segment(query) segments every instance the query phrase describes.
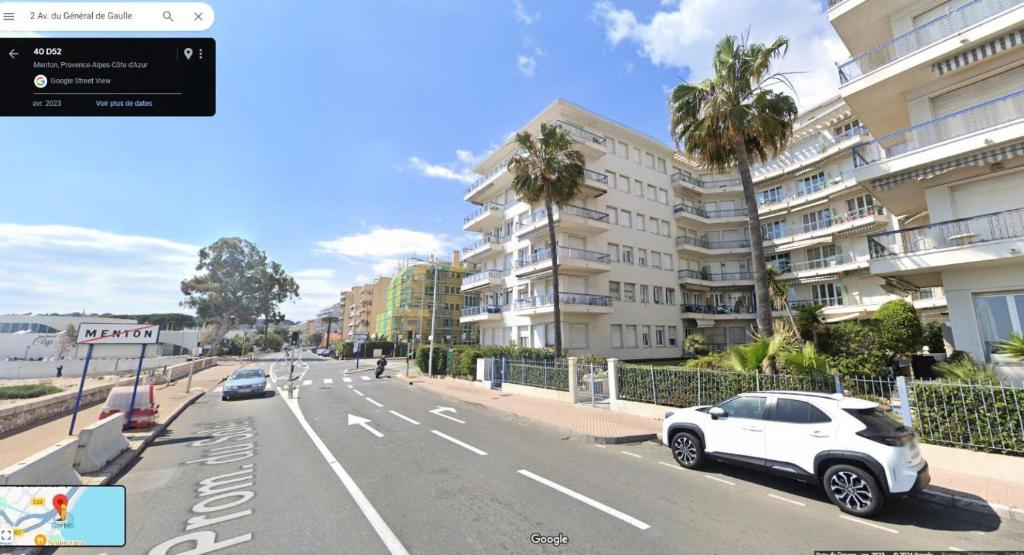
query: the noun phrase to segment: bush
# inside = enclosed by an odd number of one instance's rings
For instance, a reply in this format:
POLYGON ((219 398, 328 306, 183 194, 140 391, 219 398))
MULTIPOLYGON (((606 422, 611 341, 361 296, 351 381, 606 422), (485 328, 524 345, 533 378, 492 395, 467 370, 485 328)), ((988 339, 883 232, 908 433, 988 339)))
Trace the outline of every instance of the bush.
POLYGON ((695 358, 686 363, 686 367, 698 368, 704 370, 726 370, 731 367, 730 356, 727 352, 721 352, 719 353, 714 353, 695 358))
POLYGON ((885 375, 888 371, 888 355, 880 346, 875 322, 871 321, 843 322, 829 327, 828 332, 819 340, 823 343, 821 352, 830 357, 833 371, 845 375, 878 376, 885 375))
POLYGON ((706 338, 700 334, 694 334, 687 337, 684 341, 684 348, 691 352, 699 355, 703 355, 707 353, 706 338))
POLYGON ((915 308, 910 302, 901 299, 897 299, 884 303, 876 313, 874 319, 877 323, 878 338, 881 348, 896 356, 906 356, 918 352, 923 344, 923 329, 915 308))
POLYGON ((26 384, 20 385, 0 387, 0 399, 25 399, 43 396, 61 392, 61 388, 51 385, 26 384))
POLYGON ((1000 383, 999 379, 995 373, 993 365, 976 362, 969 354, 958 352, 948 360, 937 364, 932 368, 940 377, 956 381, 980 383, 1000 383))
POLYGON ((967 386, 939 382, 913 381, 910 385, 914 406, 914 430, 919 439, 934 444, 1018 455, 1024 451, 1024 436, 1020 432, 1018 395, 1013 395, 998 386, 990 387, 982 385, 967 386))
POLYGON ((681 407, 716 403, 740 393, 761 390, 789 390, 834 393, 835 380, 830 376, 796 376, 787 374, 767 375, 756 372, 706 371, 687 368, 654 368, 650 366, 624 364, 619 372, 618 383, 618 395, 619 399, 681 407))
POLYGON ((931 354, 945 354, 945 346, 942 328, 942 324, 937 322, 929 322, 923 326, 923 344, 927 346, 931 354))

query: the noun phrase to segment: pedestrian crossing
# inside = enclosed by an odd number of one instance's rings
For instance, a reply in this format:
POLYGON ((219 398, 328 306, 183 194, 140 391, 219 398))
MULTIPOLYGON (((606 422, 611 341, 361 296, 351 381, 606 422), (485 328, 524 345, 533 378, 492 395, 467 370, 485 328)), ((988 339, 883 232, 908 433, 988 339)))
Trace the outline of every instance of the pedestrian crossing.
POLYGON ((343 379, 342 377, 344 383, 350 383, 353 381, 352 379, 348 377, 344 377, 343 379))
POLYGON ((329 385, 333 384, 333 379, 331 378, 326 378, 322 380, 325 385, 329 385))

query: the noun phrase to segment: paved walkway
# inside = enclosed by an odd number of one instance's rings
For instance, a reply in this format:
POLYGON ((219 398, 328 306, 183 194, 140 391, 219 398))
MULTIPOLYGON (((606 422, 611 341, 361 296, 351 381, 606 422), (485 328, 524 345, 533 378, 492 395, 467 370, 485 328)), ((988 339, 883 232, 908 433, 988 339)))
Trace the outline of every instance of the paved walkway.
MULTIPOLYGON (((598 438, 611 438, 661 432, 661 421, 625 413, 592 408, 588 406, 531 397, 492 390, 482 384, 458 379, 431 379, 419 376, 409 378, 415 385, 448 397, 503 411, 551 425, 570 433, 598 438)), ((932 482, 928 490, 934 500, 959 505, 985 503, 1004 509, 1016 509, 1012 518, 1024 520, 1024 458, 932 445, 922 445, 922 452, 929 465, 932 482)))
MULTIPOLYGON (((0 469, 20 461, 45 448, 69 437, 68 432, 71 416, 67 416, 44 423, 7 437, 0 440, 0 469)), ((156 403, 161 406, 157 421, 175 412, 176 408, 201 392, 217 384, 239 365, 233 363, 213 367, 194 373, 191 392, 185 393, 187 379, 183 379, 169 386, 155 386, 156 403)), ((76 432, 82 428, 98 421, 103 404, 99 403, 79 412, 76 422, 76 432)))

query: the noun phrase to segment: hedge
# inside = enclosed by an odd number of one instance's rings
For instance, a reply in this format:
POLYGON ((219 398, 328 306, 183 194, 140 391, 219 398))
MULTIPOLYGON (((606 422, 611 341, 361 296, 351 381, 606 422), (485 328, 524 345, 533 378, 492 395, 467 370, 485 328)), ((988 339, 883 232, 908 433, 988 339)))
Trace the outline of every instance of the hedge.
POLYGON ((617 399, 680 407, 714 404, 743 392, 762 390, 790 390, 835 393, 835 384, 833 375, 802 376, 787 374, 769 375, 752 372, 711 371, 685 368, 668 368, 622 364, 618 370, 617 399))
POLYGON ((987 451, 1022 455, 1024 451, 1024 423, 1021 419, 1024 390, 1007 386, 913 381, 909 383, 916 433, 919 439, 931 443, 956 447, 968 447, 987 451))
POLYGON ((0 387, 0 399, 25 399, 43 396, 61 392, 62 388, 51 385, 27 384, 21 384, 23 385, 7 386, 0 387))

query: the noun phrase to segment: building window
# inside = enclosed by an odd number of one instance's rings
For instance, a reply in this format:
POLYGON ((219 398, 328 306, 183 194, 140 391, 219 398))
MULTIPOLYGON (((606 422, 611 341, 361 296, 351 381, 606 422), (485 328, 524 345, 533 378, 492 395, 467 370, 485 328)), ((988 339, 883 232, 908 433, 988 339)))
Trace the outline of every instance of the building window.
POLYGON ((805 195, 824 189, 826 185, 825 175, 823 171, 817 174, 796 180, 796 190, 798 195, 805 195))
POLYGON ((623 299, 621 299, 625 302, 635 302, 635 291, 636 285, 633 283, 623 283, 623 299))
POLYGON ((678 340, 678 331, 676 326, 668 326, 667 331, 668 340, 668 344, 671 348, 677 346, 678 340))
POLYGON ((791 268, 791 255, 788 253, 774 254, 765 256, 766 265, 772 265, 775 269, 781 273, 788 272, 791 268))
POLYGON ((649 303, 649 286, 641 284, 639 287, 639 298, 641 303, 649 303))
POLYGON ((674 271, 673 255, 669 253, 665 253, 663 260, 664 262, 664 269, 671 271, 674 271))
POLYGON ((620 324, 612 324, 611 327, 611 339, 610 343, 612 348, 623 348, 623 326, 620 324))
POLYGON ((669 305, 676 305, 675 296, 675 288, 665 288, 665 303, 669 305))
POLYGON ((623 263, 629 264, 633 264, 633 248, 628 246, 622 246, 621 251, 621 258, 623 263))
POLYGON ((589 347, 588 334, 588 328, 587 324, 571 323, 566 325, 567 336, 567 347, 577 349, 585 349, 589 347))
POLYGON ((636 229, 640 231, 646 231, 646 216, 641 213, 636 213, 636 229))
POLYGON ((823 210, 802 215, 803 231, 808 232, 829 227, 831 224, 831 210, 828 208, 821 209, 823 210))
POLYGON ((643 183, 640 179, 635 179, 634 181, 633 194, 638 197, 643 197, 644 186, 643 183))
POLYGON ((646 249, 638 249, 638 265, 642 267, 647 267, 647 254, 648 254, 646 249))
POLYGON ((654 269, 662 269, 662 254, 659 252, 651 252, 651 267, 654 269))
POLYGON ((649 153, 645 153, 646 165, 648 168, 653 170, 655 167, 655 157, 653 154, 649 153))
POLYGON ((660 188, 658 192, 659 196, 659 202, 668 206, 669 202, 669 198, 668 189, 660 188))
POLYGON ((757 201, 760 206, 782 202, 784 195, 782 186, 778 186, 757 193, 757 201))
POLYGON ((614 281, 609 281, 609 294, 614 300, 621 301, 621 286, 620 282, 614 281))
POLYGON ((628 228, 632 228, 632 212, 625 210, 621 210, 620 217, 619 221, 621 226, 628 228))
POLYGON ((623 343, 625 348, 637 348, 637 325, 624 325, 624 339, 623 343))
POLYGON ((648 200, 657 201, 657 189, 654 185, 648 184, 647 187, 647 195, 646 197, 648 200))
MULTIPOLYGON (((874 207, 874 201, 872 195, 864 195, 847 200, 847 209, 850 216, 857 217, 864 217, 876 213, 874 207)), ((882 212, 881 207, 879 207, 877 213, 881 214, 882 212)))
POLYGON ((641 150, 637 147, 633 146, 632 149, 632 161, 637 164, 641 164, 641 150))
POLYGON ((606 149, 609 154, 616 155, 616 140, 609 136, 605 136, 606 149))
POLYGON ((630 146, 626 143, 619 140, 618 145, 617 153, 621 158, 629 160, 630 146))
POLYGON ((650 222, 649 228, 650 232, 657 235, 661 235, 659 220, 653 216, 649 218, 650 222))
POLYGON ((762 224, 762 234, 764 240, 769 240, 787 236, 786 227, 786 220, 778 220, 762 224))
POLYGON ((651 347, 651 325, 643 325, 641 328, 641 345, 644 347, 651 347))
POLYGON ((619 253, 620 253, 619 245, 610 243, 608 245, 608 251, 611 262, 616 263, 620 261, 620 257, 619 253))
POLYGON ((815 284, 811 286, 813 299, 816 303, 828 306, 836 306, 843 305, 843 288, 841 284, 833 283, 826 283, 824 284, 815 284))
POLYGON ((664 158, 658 157, 657 160, 657 171, 661 173, 666 173, 666 161, 664 158))
POLYGON ((665 347, 665 326, 655 326, 655 345, 658 347, 665 347))
POLYGON ((663 304, 663 298, 664 288, 660 286, 653 286, 653 298, 654 304, 663 304))
POLYGON ((830 265, 831 261, 829 259, 835 257, 835 245, 833 244, 816 247, 808 248, 806 252, 807 260, 809 269, 823 268, 830 265))
POLYGON ((859 120, 853 119, 837 127, 833 130, 836 137, 842 137, 853 132, 853 130, 861 126, 859 120))
POLYGON ((996 351, 1001 341, 1009 338, 1011 333, 1024 335, 1024 291, 992 295, 976 295, 975 300, 975 306, 986 357, 987 360, 990 354, 996 351))

